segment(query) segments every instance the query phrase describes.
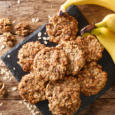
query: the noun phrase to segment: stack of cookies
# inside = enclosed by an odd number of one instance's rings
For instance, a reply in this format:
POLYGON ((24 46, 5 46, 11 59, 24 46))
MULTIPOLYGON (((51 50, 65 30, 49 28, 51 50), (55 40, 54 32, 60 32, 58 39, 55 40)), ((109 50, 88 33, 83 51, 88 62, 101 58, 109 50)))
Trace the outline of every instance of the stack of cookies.
POLYGON ((49 36, 49 41, 57 43, 57 47, 47 47, 39 42, 40 41, 33 42, 29 42, 23 45, 21 49, 20 49, 18 53, 18 57, 19 61, 18 62, 22 68, 25 72, 29 72, 30 73, 24 76, 23 76, 21 81, 20 81, 18 89, 19 89, 20 96, 27 101, 32 104, 36 104, 40 101, 47 100, 49 101, 49 109, 52 113, 54 115, 72 115, 79 109, 81 104, 80 93, 82 93, 87 96, 95 95, 96 94, 105 86, 107 79, 107 73, 102 70, 102 67, 96 62, 102 57, 102 53, 104 49, 103 47, 94 36, 90 35, 89 36, 85 38, 81 37, 76 37, 78 30, 78 24, 77 20, 65 13, 63 14, 54 16, 49 19, 49 24, 47 24, 46 29, 47 32, 49 36))

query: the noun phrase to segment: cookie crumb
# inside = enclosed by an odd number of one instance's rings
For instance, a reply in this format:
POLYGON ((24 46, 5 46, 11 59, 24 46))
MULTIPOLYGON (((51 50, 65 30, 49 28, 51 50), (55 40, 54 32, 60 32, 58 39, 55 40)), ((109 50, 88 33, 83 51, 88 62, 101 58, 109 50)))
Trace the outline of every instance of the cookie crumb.
POLYGON ((10 58, 12 56, 8 55, 7 54, 7 58, 10 58))

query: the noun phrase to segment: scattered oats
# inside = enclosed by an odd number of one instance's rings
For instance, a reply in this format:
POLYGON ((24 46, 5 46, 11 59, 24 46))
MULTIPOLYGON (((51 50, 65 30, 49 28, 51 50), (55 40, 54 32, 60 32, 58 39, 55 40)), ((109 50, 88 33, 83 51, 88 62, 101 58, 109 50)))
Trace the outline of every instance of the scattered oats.
POLYGON ((3 45, 2 45, 0 49, 2 50, 3 49, 7 46, 3 45))
POLYGON ((23 104, 23 101, 19 101, 19 104, 23 104))
POLYGON ((44 44, 47 44, 47 41, 44 41, 44 44))
POLYGON ((20 4, 21 0, 17 0, 17 3, 20 4))
POLYGON ((16 70, 15 66, 14 68, 13 66, 13 70, 16 70))
POLYGON ((39 37, 38 40, 42 39, 43 38, 39 37))
POLYGON ((39 20, 39 18, 32 18, 32 22, 35 23, 37 23, 39 20))
POLYGON ((38 34, 38 37, 41 37, 42 33, 40 31, 38 34))
POLYGON ((11 87, 13 88, 10 90, 15 91, 17 90, 17 87, 11 87))
POLYGON ((47 40, 47 37, 43 37, 43 40, 47 40))
POLYGON ((8 55, 7 54, 7 58, 10 58, 12 56, 8 55))
POLYGON ((48 18, 50 18, 52 17, 48 15, 48 18))
POLYGON ((0 103, 0 107, 3 106, 3 103, 0 103))
POLYGON ((15 24, 17 22, 15 20, 11 23, 15 24))

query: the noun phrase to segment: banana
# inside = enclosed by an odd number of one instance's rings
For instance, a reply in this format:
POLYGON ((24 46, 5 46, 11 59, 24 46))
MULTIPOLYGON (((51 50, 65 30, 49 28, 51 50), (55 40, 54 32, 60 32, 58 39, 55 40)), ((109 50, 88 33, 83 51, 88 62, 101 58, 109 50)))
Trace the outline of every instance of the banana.
POLYGON ((96 27, 105 27, 114 32, 115 32, 115 13, 111 14, 110 14, 105 17, 101 22, 95 24, 96 27))
POLYGON ((91 34, 96 35, 97 38, 100 42, 105 48, 109 53, 110 54, 112 58, 114 63, 115 63, 115 33, 111 31, 107 28, 103 27, 99 27, 101 28, 96 28, 91 31, 91 34))
POLYGON ((89 4, 93 4, 101 6, 109 9, 115 12, 115 0, 68 0, 62 5, 61 6, 60 10, 64 12, 65 12, 68 7, 72 5, 78 5, 89 4))

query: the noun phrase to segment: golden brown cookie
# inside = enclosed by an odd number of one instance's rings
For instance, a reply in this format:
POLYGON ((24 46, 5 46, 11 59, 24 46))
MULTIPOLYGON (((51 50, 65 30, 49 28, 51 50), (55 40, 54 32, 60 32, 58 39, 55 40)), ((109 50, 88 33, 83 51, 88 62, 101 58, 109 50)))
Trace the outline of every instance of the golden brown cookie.
POLYGON ((75 41, 64 41, 60 43, 57 47, 60 49, 64 50, 68 58, 69 63, 68 63, 67 67, 67 71, 66 74, 69 75, 76 75, 84 65, 85 63, 85 57, 83 52, 78 46, 75 41))
POLYGON ((46 30, 50 38, 49 37, 50 42, 60 43, 58 42, 62 41, 72 40, 76 39, 76 37, 78 30, 78 24, 77 20, 73 17, 68 15, 67 13, 63 13, 61 16, 57 15, 53 17, 52 16, 49 20, 49 24, 46 25, 46 30))
POLYGON ((33 67, 34 71, 35 71, 43 75, 44 77, 45 75, 45 79, 48 80, 53 80, 51 81, 61 79, 64 77, 66 71, 66 67, 68 63, 68 61, 66 55, 63 50, 60 50, 56 48, 52 47, 52 48, 47 47, 38 52, 34 59, 34 62, 33 67))
POLYGON ((92 36, 94 35, 90 35, 86 37, 78 37, 76 40, 76 41, 78 45, 85 53, 87 62, 95 61, 99 60, 102 56, 102 51, 103 53, 104 48, 96 38, 97 37, 92 36))
POLYGON ((20 96, 27 101, 32 104, 36 104, 38 102, 46 99, 45 95, 45 91, 46 83, 44 79, 41 78, 43 78, 42 76, 37 74, 37 75, 33 73, 29 73, 31 74, 28 74, 22 77, 21 81, 20 82, 18 87, 20 96))
POLYGON ((107 80, 107 73, 102 70, 102 67, 95 62, 93 62, 89 63, 87 66, 86 64, 83 70, 79 72, 78 77, 78 81, 80 82, 81 88, 81 92, 87 96, 95 95, 104 88, 105 85, 107 80))
POLYGON ((45 47, 45 46, 38 41, 34 42, 29 42, 23 45, 21 49, 19 50, 18 55, 19 62, 18 62, 24 71, 27 72, 31 70, 32 70, 33 62, 34 58, 38 51, 39 51, 45 47))
POLYGON ((65 77, 64 80, 60 80, 53 82, 49 82, 46 88, 46 98, 48 99, 49 103, 49 108, 53 115, 73 115, 75 111, 76 112, 79 109, 81 104, 80 95, 80 85, 76 78, 69 76, 71 77, 65 77))

